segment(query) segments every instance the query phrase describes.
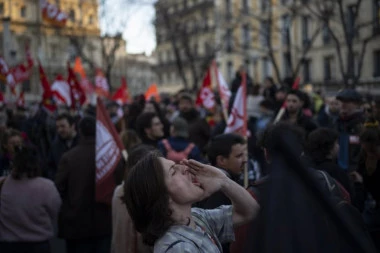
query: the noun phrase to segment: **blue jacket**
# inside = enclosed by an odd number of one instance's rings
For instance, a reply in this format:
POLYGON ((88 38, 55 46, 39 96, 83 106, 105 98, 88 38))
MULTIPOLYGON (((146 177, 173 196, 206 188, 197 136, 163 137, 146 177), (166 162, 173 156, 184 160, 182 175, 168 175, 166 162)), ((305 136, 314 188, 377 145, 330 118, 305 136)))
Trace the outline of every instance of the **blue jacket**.
MULTIPOLYGON (((188 140, 184 138, 180 137, 170 137, 167 139, 170 145, 175 151, 180 152, 186 149, 187 147, 191 142, 188 140)), ((197 161, 203 162, 203 157, 202 159, 201 153, 198 147, 194 146, 188 157, 188 159, 193 159, 197 161)), ((166 157, 167 156, 167 152, 165 147, 162 141, 161 140, 158 144, 158 148, 164 157, 166 157)))

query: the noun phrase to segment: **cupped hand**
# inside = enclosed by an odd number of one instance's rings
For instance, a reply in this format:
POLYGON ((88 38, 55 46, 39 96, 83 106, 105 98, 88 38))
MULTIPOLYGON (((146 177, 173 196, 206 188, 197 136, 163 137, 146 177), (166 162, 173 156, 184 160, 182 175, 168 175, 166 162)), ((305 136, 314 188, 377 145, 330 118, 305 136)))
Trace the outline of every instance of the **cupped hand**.
POLYGON ((228 178, 221 170, 213 166, 209 165, 203 164, 194 160, 183 160, 182 163, 189 167, 190 171, 196 178, 201 187, 204 191, 205 195, 204 197, 207 197, 220 190, 223 184, 228 178))

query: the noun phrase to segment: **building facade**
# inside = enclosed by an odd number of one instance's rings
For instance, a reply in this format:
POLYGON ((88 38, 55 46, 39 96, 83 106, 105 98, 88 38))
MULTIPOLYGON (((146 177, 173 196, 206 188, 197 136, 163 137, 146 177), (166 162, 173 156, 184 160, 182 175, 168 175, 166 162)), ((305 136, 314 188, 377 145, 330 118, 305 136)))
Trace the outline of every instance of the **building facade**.
MULTIPOLYGON (((339 15, 337 11, 333 12, 327 28, 324 20, 316 15, 315 10, 317 3, 325 1, 277 0, 195 0, 180 1, 160 0, 156 5, 156 22, 158 70, 159 80, 162 85, 172 87, 183 87, 184 83, 180 76, 174 43, 180 44, 178 40, 179 34, 170 30, 159 17, 163 15, 161 5, 165 5, 172 23, 187 23, 188 30, 196 32, 186 34, 185 39, 193 44, 199 57, 213 55, 219 67, 227 81, 231 82, 240 66, 245 66, 248 73, 256 82, 261 83, 268 76, 274 77, 279 83, 287 77, 293 77, 300 76, 303 83, 314 83, 322 85, 341 83, 343 81, 336 44, 329 35, 328 27, 338 36, 343 64, 346 68, 348 60, 347 51, 339 15), (209 29, 199 29, 209 23, 209 29)), ((361 73, 360 83, 378 82, 380 64, 379 55, 380 39, 376 36, 380 26, 380 0, 375 0, 362 1, 355 24, 360 27, 360 31, 354 41, 355 68, 358 68, 358 61, 363 43, 374 32, 374 37, 367 42, 361 73)), ((358 0, 344 0, 343 5, 345 22, 351 22, 354 7, 358 0)), ((188 58, 184 57, 182 64, 190 80, 192 72, 188 70, 188 58)), ((198 80, 198 88, 202 82, 198 80)))

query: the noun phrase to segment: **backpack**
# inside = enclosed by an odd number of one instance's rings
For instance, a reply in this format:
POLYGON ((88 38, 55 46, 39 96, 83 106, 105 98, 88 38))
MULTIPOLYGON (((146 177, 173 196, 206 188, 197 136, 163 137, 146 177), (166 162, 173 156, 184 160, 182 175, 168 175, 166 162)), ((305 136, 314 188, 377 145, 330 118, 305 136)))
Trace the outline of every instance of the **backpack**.
POLYGON ((179 152, 175 151, 170 145, 167 139, 165 139, 162 141, 167 152, 166 157, 166 158, 173 161, 177 163, 183 160, 183 159, 187 159, 188 157, 195 145, 192 143, 191 143, 183 150, 179 152))

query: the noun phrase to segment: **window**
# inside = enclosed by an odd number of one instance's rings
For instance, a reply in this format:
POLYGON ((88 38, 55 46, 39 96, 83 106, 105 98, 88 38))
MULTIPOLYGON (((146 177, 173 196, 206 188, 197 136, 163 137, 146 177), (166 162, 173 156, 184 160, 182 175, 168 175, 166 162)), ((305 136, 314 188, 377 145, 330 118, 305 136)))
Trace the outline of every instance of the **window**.
POLYGON ((378 50, 374 52, 374 77, 380 77, 380 50, 378 50))
POLYGON ((302 19, 302 43, 305 47, 306 46, 310 43, 309 36, 309 17, 307 16, 303 16, 302 19))
POLYGON ((69 17, 70 21, 74 22, 75 20, 75 12, 72 8, 69 12, 69 17))
POLYGON ((287 52, 283 54, 283 65, 284 73, 284 77, 288 77, 292 75, 291 64, 291 57, 290 52, 287 52))
POLYGON ((204 47, 204 51, 205 55, 208 54, 209 50, 210 50, 210 46, 208 42, 205 42, 204 47))
POLYGON ((374 2, 373 14, 374 24, 374 33, 380 33, 380 0, 373 0, 374 2))
POLYGON ((226 10, 225 8, 226 19, 229 20, 232 18, 232 7, 231 0, 225 0, 225 4, 226 2, 225 6, 226 10))
POLYGON ((355 37, 353 36, 357 35, 355 31, 355 22, 356 6, 354 5, 350 5, 346 8, 348 8, 347 17, 347 31, 350 37, 355 37))
POLYGON ((331 37, 328 24, 326 23, 325 23, 322 30, 322 35, 323 43, 325 44, 329 44, 331 40, 331 37))
POLYGON ((261 21, 260 26, 260 37, 261 45, 263 46, 267 46, 269 42, 269 25, 268 21, 261 21))
POLYGON ((0 15, 4 15, 4 3, 0 3, 0 15))
POLYGON ((334 77, 334 71, 335 73, 334 64, 334 57, 332 56, 326 56, 328 57, 324 57, 324 80, 332 80, 334 77))
POLYGON ((242 12, 246 14, 250 13, 249 12, 249 0, 242 0, 242 12))
POLYGON ((228 61, 227 64, 227 76, 230 83, 233 80, 234 76, 233 63, 230 61, 228 61))
POLYGON ((89 24, 93 24, 94 22, 94 16, 92 15, 89 16, 89 22, 88 20, 89 24))
POLYGON ((250 46, 251 39, 250 38, 250 29, 248 24, 244 24, 246 25, 243 25, 242 30, 242 41, 243 47, 244 49, 248 49, 250 46))
POLYGON ((233 38, 232 29, 228 29, 227 31, 226 38, 226 51, 228 52, 232 52, 233 50, 233 38))
POLYGON ((263 12, 267 11, 269 6, 268 5, 268 0, 260 0, 260 5, 262 13, 263 12))
POLYGON ((22 90, 28 92, 32 91, 31 90, 30 80, 28 79, 29 80, 25 80, 22 84, 22 90))
POLYGON ((285 45, 289 45, 290 41, 290 31, 291 19, 289 15, 285 14, 286 15, 283 15, 281 19, 282 19, 282 44, 285 45))
POLYGON ((309 59, 304 59, 303 62, 303 78, 304 82, 310 82, 311 80, 311 73, 310 75, 311 71, 310 72, 311 64, 311 60, 309 59))
POLYGON ((194 56, 198 56, 199 52, 198 51, 198 43, 195 43, 194 46, 194 56))
POLYGON ((244 64, 247 74, 247 75, 251 75, 251 71, 250 60, 249 59, 245 59, 244 63, 245 65, 244 64))
POLYGON ((266 57, 265 56, 262 60, 262 65, 263 63, 262 70, 262 80, 264 81, 265 78, 269 76, 272 76, 271 64, 269 59, 266 57))
POLYGON ((26 6, 22 6, 20 9, 20 17, 25 18, 26 18, 27 14, 27 11, 26 6))

